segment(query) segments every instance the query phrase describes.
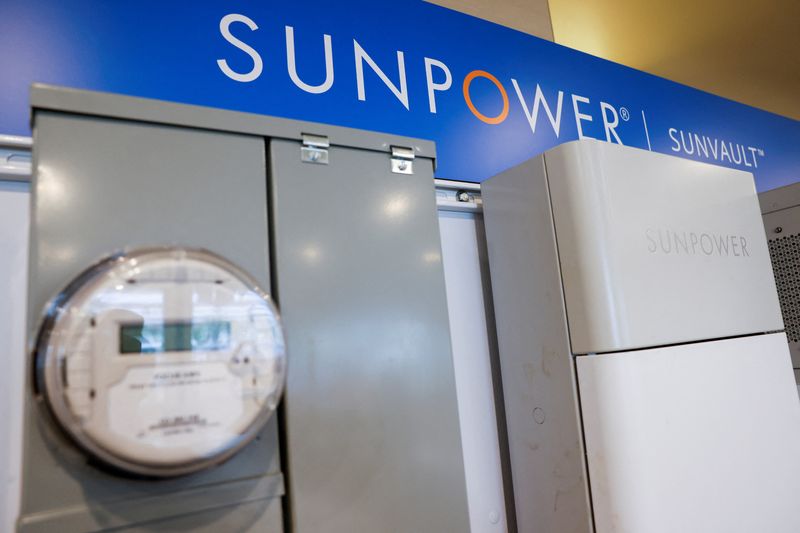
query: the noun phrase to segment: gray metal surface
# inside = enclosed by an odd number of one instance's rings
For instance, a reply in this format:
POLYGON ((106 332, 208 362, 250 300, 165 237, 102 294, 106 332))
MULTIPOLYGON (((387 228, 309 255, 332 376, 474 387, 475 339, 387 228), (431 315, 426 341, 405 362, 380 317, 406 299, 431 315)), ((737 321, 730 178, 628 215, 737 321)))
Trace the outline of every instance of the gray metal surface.
POLYGON ((40 109, 50 109, 88 115, 104 116, 213 130, 250 134, 269 137, 300 140, 304 134, 328 137, 330 144, 391 153, 392 146, 412 148, 417 157, 435 158, 435 147, 434 142, 382 133, 378 135, 367 131, 253 114, 192 105, 179 104, 143 98, 89 91, 68 89, 37 84, 31 87, 30 100, 32 107, 40 109))
MULTIPOLYGON (((31 248, 29 265, 28 330, 32 340, 45 303, 87 265, 125 246, 177 244, 205 248, 224 256, 251 273, 265 288, 270 286, 265 152, 263 138, 39 111, 34 114, 34 163, 31 248)), ((125 479, 95 468, 58 432, 27 383, 21 531, 83 531, 140 524, 145 529, 191 529, 197 522, 191 513, 206 512, 207 522, 217 524, 217 530, 267 526, 276 531, 282 530, 279 508, 283 488, 278 449, 277 424, 274 418, 255 441, 225 464, 196 475, 159 482, 125 479), (264 513, 250 513, 247 520, 235 511, 235 504, 259 500, 264 513)))
POLYGON ((329 165, 301 163, 298 142, 272 140, 270 151, 274 267, 290 356, 285 408, 287 482, 293 530, 299 533, 403 532, 430 533, 470 531, 443 273, 430 159, 416 159, 414 175, 392 174, 386 154, 331 146, 329 165))
POLYGON ((762 192, 758 196, 762 214, 765 214, 784 209, 800 206, 800 184, 796 183, 762 192))
POLYGON ((470 213, 478 215, 482 212, 482 202, 479 184, 435 179, 437 208, 442 211, 470 213))
POLYGON ((263 501, 245 502, 232 507, 228 507, 205 510, 190 515, 156 521, 120 529, 124 533, 182 532, 201 533, 221 533, 249 531, 263 533, 278 531, 283 531, 281 524, 282 520, 280 499, 273 499, 266 506, 263 501))
POLYGON ((483 205, 502 375, 517 523, 518 531, 525 533, 584 533, 593 531, 574 363, 570 346, 544 158, 540 156, 482 183, 483 205))

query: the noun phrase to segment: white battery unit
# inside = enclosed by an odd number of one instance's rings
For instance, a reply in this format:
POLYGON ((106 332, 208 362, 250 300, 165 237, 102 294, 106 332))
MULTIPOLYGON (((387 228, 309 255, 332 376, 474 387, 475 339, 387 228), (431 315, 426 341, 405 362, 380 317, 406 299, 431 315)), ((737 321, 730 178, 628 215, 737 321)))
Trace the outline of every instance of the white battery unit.
POLYGON ((503 383, 517 523, 523 532, 675 533, 800 532, 800 508, 795 504, 800 488, 800 408, 753 178, 751 174, 608 143, 587 140, 565 144, 485 182, 482 188, 503 383))

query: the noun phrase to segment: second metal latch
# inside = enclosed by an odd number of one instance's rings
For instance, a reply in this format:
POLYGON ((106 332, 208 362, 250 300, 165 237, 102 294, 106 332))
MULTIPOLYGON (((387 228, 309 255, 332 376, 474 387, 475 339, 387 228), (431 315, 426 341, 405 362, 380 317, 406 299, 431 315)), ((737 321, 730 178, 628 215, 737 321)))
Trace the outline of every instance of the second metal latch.
POLYGON ((301 161, 310 163, 321 164, 329 164, 329 153, 328 151, 330 144, 328 137, 319 135, 302 134, 301 161))
POLYGON ((393 173, 406 174, 413 174, 413 161, 415 157, 413 148, 395 146, 391 146, 391 170, 393 173))

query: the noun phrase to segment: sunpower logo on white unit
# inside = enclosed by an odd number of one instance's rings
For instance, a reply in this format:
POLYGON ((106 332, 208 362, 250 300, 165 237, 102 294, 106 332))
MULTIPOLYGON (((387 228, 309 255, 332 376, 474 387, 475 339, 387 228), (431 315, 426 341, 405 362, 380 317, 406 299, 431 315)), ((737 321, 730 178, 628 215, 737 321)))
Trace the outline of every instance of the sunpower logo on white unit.
POLYGON ((649 227, 644 230, 644 235, 647 241, 647 249, 651 254, 668 255, 736 257, 750 257, 747 238, 743 235, 693 230, 649 227))
MULTIPOLYGON (((513 88, 515 94, 532 132, 536 134, 539 117, 543 115, 556 137, 560 139, 563 107, 571 108, 579 139, 588 138, 583 129, 591 122, 602 122, 605 141, 624 144, 617 130, 621 120, 626 123, 630 118, 630 112, 624 107, 618 108, 604 101, 593 103, 588 97, 568 92, 568 104, 564 104, 565 91, 560 90, 546 97, 538 83, 533 87, 523 87, 512 77, 508 87, 492 74, 483 70, 471 70, 461 82, 461 95, 468 110, 479 120, 490 125, 499 125, 507 119, 511 106, 507 88, 513 88), (470 94, 471 83, 480 77, 494 84, 503 107, 498 114, 489 117, 478 109, 470 94)), ((355 60, 357 96, 358 101, 366 101, 365 69, 377 76, 403 107, 410 112, 412 104, 418 105, 410 98, 406 75, 406 60, 402 51, 396 51, 396 65, 379 66, 356 39, 352 39, 353 49, 351 60, 355 60), (386 73, 390 68, 395 72, 386 73)), ((234 70, 225 58, 217 58, 217 66, 224 75, 238 83, 250 83, 262 77, 264 63, 260 52, 246 42, 232 34, 232 25, 239 33, 246 28, 253 32, 258 30, 258 24, 245 14, 227 14, 220 20, 219 31, 222 37, 236 49, 235 53, 245 53, 253 65, 247 70, 234 70)), ((299 89, 310 94, 321 94, 330 90, 335 82, 335 67, 331 35, 323 34, 323 49, 317 59, 325 64, 325 78, 320 84, 310 84, 298 75, 294 28, 287 25, 285 29, 285 48, 288 79, 299 89)), ((450 68, 442 59, 424 57, 418 68, 424 68, 427 92, 427 109, 430 114, 437 114, 437 98, 452 89, 453 78, 450 68)))
POLYGON ((717 162, 730 164, 748 168, 758 168, 759 158, 766 156, 763 149, 705 135, 698 133, 675 128, 669 128, 668 132, 671 142, 670 149, 674 152, 706 159, 717 162))

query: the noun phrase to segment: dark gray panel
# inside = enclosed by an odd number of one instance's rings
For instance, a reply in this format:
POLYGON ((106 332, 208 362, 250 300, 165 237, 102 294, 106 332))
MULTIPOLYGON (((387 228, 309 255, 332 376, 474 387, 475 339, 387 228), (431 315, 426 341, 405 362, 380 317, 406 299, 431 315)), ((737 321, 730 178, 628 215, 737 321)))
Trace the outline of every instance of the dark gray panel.
POLYGON ((285 399, 288 478, 293 527, 297 533, 376 531, 417 532, 462 532, 470 530, 465 485, 431 159, 416 159, 414 175, 391 174, 388 154, 336 147, 330 150, 330 166, 301 163, 299 142, 271 141, 272 207, 278 295, 288 336, 289 372, 285 399))
MULTIPOLYGON (((35 114, 34 135, 35 139, 31 252, 29 267, 29 331, 32 336, 45 303, 79 272, 98 259, 125 246, 174 244, 207 248, 239 264, 269 289, 269 272, 265 158, 263 138, 45 112, 35 114)), ((87 464, 86 460, 52 425, 40 403, 29 393, 26 399, 24 474, 22 512, 23 523, 58 529, 69 516, 82 515, 89 518, 92 529, 163 518, 236 501, 277 496, 282 493, 275 419, 263 430, 258 439, 224 465, 193 476, 158 482, 122 479, 87 464), (268 476, 270 489, 258 490, 259 484, 230 486, 230 481, 268 476), (203 489, 187 499, 185 491, 203 489), (165 505, 154 505, 154 496, 165 505)))
MULTIPOLYGON (((800 369, 800 282, 800 233, 800 204, 763 214, 763 219, 782 312, 783 320, 789 344, 793 367, 800 369)), ((785 197, 791 198, 790 191, 796 196, 800 194, 800 183, 779 189, 783 191, 785 197)))
POLYGON ((570 348, 544 157, 539 156, 482 183, 483 206, 502 378, 517 523, 520 533, 584 533, 592 531, 592 525, 574 361, 570 348))
POLYGON ((794 183, 792 184, 762 192, 758 195, 761 208, 762 214, 766 214, 781 210, 800 206, 800 183, 794 183))
POLYGON ((143 524, 128 528, 120 529, 124 533, 147 533, 164 532, 177 533, 181 532, 192 533, 236 533, 246 531, 250 531, 262 533, 283 533, 281 498, 276 498, 265 502, 261 501, 249 502, 228 508, 208 510, 150 523, 143 524))
POLYGON ((150 496, 145 489, 135 499, 106 502, 98 505, 63 508, 54 513, 41 513, 25 516, 21 521, 19 530, 23 533, 46 533, 54 531, 65 531, 70 532, 103 530, 172 531, 282 531, 281 496, 283 492, 281 476, 275 475, 251 478, 222 484, 209 490, 206 486, 164 493, 156 487, 150 496))

